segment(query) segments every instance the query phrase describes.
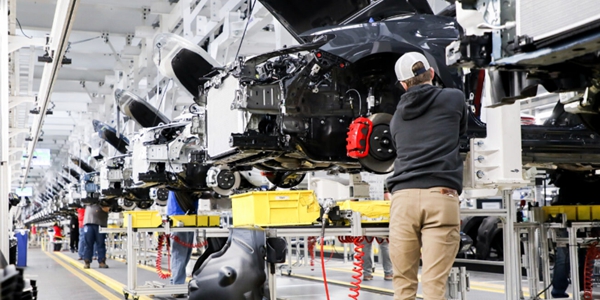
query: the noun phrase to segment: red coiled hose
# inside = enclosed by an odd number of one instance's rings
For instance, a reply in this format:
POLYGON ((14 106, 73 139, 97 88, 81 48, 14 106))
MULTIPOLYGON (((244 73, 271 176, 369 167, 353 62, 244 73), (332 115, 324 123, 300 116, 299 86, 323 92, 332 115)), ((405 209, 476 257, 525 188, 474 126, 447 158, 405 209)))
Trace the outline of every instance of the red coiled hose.
POLYGON ((584 273, 584 289, 583 300, 592 300, 593 298, 592 292, 593 284, 593 276, 594 260, 600 259, 600 251, 598 251, 597 246, 598 242, 592 242, 588 247, 585 260, 584 273))
POLYGON ((180 240, 178 236, 173 235, 169 235, 174 241, 183 246, 189 248, 201 248, 207 245, 207 241, 203 241, 199 243, 195 244, 187 243, 180 240))
POLYGON ((167 256, 168 260, 168 273, 162 272, 162 250, 165 239, 172 237, 174 241, 183 246, 189 248, 198 248, 203 247, 207 245, 207 240, 197 244, 192 244, 181 241, 178 236, 163 233, 163 234, 159 235, 158 240, 158 244, 156 264, 156 271, 158 275, 161 279, 168 279, 171 275, 170 259, 171 255, 170 250, 170 243, 166 243, 167 256))
POLYGON ((364 262, 363 258, 364 254, 363 250, 364 246, 362 243, 364 241, 364 237, 354 237, 353 241, 355 246, 354 253, 355 251, 355 262, 353 263, 355 267, 353 270, 356 274, 351 277, 356 280, 350 283, 354 287, 349 289, 354 293, 347 295, 352 299, 357 300, 360 293, 360 286, 362 282, 363 270, 363 262, 364 262))
POLYGON ((158 238, 158 247, 157 252, 156 267, 156 271, 158 275, 161 279, 166 279, 170 277, 171 276, 170 261, 170 243, 167 243, 166 248, 167 248, 168 268, 168 273, 164 273, 162 270, 162 249, 165 237, 167 239, 169 235, 165 234, 161 234, 158 238))
MULTIPOLYGON (((315 252, 314 249, 316 242, 316 237, 312 236, 311 236, 307 238, 308 248, 308 252, 309 252, 311 257, 310 264, 311 267, 314 267, 315 252)), ((311 268, 311 271, 315 270, 313 269, 315 268, 311 268)))

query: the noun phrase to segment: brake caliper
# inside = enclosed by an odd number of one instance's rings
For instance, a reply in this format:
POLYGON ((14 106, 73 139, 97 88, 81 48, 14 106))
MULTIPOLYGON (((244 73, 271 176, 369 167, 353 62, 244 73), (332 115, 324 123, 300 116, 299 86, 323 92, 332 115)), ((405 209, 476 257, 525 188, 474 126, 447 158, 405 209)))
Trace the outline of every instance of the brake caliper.
POLYGON ((369 152, 369 145, 368 140, 373 128, 372 120, 364 117, 360 117, 352 121, 349 127, 348 135, 346 140, 347 142, 347 156, 353 158, 357 159, 366 157, 369 152))

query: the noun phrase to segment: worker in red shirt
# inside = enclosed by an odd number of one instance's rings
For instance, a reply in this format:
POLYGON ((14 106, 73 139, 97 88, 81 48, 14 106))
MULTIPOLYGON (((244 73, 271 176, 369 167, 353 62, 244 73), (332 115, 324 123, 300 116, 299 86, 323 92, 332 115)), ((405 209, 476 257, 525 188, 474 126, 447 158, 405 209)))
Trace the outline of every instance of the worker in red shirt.
POLYGON ((79 256, 78 260, 83 260, 83 256, 84 250, 85 245, 83 235, 84 234, 83 230, 84 226, 84 222, 85 208, 79 208, 77 209, 78 219, 79 234, 78 251, 78 256, 79 256))
POLYGON ((54 234, 54 251, 60 251, 62 246, 61 242, 64 237, 63 238, 62 230, 58 223, 56 221, 53 226, 54 234))

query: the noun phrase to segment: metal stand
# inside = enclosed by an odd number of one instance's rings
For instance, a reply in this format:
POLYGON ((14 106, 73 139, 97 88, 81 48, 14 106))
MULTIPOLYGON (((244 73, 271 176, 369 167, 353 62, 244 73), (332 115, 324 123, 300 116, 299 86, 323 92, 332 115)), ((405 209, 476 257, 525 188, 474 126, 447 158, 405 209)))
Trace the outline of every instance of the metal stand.
POLYGON ((448 278, 447 288, 446 299, 451 300, 465 300, 467 299, 466 295, 470 288, 469 277, 466 271, 466 267, 461 267, 459 268, 456 267, 452 268, 448 278))
MULTIPOLYGON (((127 265, 127 285, 122 292, 127 300, 130 294, 135 300, 141 295, 181 294, 188 294, 188 288, 187 284, 173 285, 158 285, 152 284, 149 286, 138 286, 137 269, 137 252, 135 251, 134 240, 135 231, 144 233, 151 232, 164 232, 168 233, 173 232, 186 232, 191 231, 204 230, 204 236, 209 237, 227 237, 229 232, 227 229, 213 228, 187 228, 183 227, 179 228, 170 228, 167 223, 166 228, 138 228, 134 231, 133 226, 128 226, 126 230, 128 239, 127 246, 127 259, 129 263, 127 265)), ((112 229, 102 231, 105 232, 122 232, 123 229, 116 230, 112 229)), ((132 214, 127 215, 128 220, 128 224, 132 224, 132 214)))
POLYGON ((571 284, 573 296, 573 300, 580 300, 579 281, 580 281, 579 274, 578 254, 577 233, 578 229, 587 227, 591 227, 591 223, 587 222, 584 224, 580 224, 572 223, 571 227, 567 228, 569 241, 568 245, 569 249, 571 273, 571 284))

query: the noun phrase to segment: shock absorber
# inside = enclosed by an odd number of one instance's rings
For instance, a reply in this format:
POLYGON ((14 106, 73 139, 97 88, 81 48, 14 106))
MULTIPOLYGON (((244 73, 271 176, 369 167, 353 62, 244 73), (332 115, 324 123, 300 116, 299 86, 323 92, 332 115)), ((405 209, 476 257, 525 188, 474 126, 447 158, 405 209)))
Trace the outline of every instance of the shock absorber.
POLYGON ((349 283, 355 287, 349 288, 353 293, 348 295, 352 299, 357 300, 360 293, 360 289, 362 281, 363 271, 363 267, 364 259, 363 261, 364 254, 363 249, 364 247, 363 242, 365 237, 354 237, 353 242, 355 246, 354 253, 355 251, 355 260, 353 263, 354 267, 353 271, 356 273, 352 277, 355 281, 349 283))

